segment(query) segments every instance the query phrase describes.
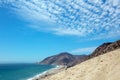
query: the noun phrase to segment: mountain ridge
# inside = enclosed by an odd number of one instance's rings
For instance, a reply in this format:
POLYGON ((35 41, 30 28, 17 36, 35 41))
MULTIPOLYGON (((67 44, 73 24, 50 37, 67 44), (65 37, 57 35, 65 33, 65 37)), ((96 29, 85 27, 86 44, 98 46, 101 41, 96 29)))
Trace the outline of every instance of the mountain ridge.
POLYGON ((40 62, 40 64, 44 64, 57 65, 65 65, 70 67, 71 66, 75 65, 80 62, 81 62, 86 59, 86 55, 78 55, 80 56, 73 55, 67 52, 63 52, 61 53, 60 53, 56 55, 45 58, 44 60, 40 62))

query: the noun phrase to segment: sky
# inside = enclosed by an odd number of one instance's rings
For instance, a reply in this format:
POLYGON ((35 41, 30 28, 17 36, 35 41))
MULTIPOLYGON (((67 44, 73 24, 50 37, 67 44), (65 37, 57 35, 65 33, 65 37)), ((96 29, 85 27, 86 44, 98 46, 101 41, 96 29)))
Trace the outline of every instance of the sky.
POLYGON ((83 54, 87 55, 91 53, 96 48, 100 45, 106 42, 112 42, 120 39, 120 0, 0 0, 0 63, 27 62, 38 62, 47 57, 53 55, 58 54, 62 52, 69 52, 75 55, 83 55, 83 54))

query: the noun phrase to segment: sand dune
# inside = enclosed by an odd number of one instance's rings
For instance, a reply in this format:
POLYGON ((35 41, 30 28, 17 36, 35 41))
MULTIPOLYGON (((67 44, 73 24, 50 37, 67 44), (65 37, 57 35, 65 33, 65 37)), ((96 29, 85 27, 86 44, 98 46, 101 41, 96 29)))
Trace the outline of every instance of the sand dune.
POLYGON ((41 80, 120 80, 120 49, 116 49, 118 50, 113 51, 97 57, 93 58, 82 63, 70 68, 66 70, 64 70, 54 75, 49 76, 44 79, 41 80))

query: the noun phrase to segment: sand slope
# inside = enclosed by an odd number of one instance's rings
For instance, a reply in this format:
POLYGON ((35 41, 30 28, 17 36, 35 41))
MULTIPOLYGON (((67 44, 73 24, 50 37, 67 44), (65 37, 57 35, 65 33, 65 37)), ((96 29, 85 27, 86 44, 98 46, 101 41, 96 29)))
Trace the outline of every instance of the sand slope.
POLYGON ((116 49, 118 50, 113 51, 97 57, 93 58, 82 63, 68 69, 60 72, 54 75, 50 76, 49 76, 42 80, 120 80, 120 49, 116 49))

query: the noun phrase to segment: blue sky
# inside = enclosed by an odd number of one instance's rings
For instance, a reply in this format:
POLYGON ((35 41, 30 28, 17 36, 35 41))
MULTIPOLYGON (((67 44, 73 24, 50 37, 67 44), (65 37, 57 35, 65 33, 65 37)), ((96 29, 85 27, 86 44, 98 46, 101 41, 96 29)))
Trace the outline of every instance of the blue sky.
POLYGON ((100 0, 63 0, 65 1, 60 0, 56 1, 57 0, 29 0, 31 1, 25 0, 17 0, 19 1, 13 0, 3 0, 5 1, 0 0, 0 63, 9 62, 36 62, 41 60, 48 56, 49 56, 57 54, 61 52, 69 52, 76 55, 84 54, 88 54, 92 52, 95 48, 105 42, 109 42, 114 41, 120 39, 120 1, 118 0, 110 0, 106 1, 100 0))

